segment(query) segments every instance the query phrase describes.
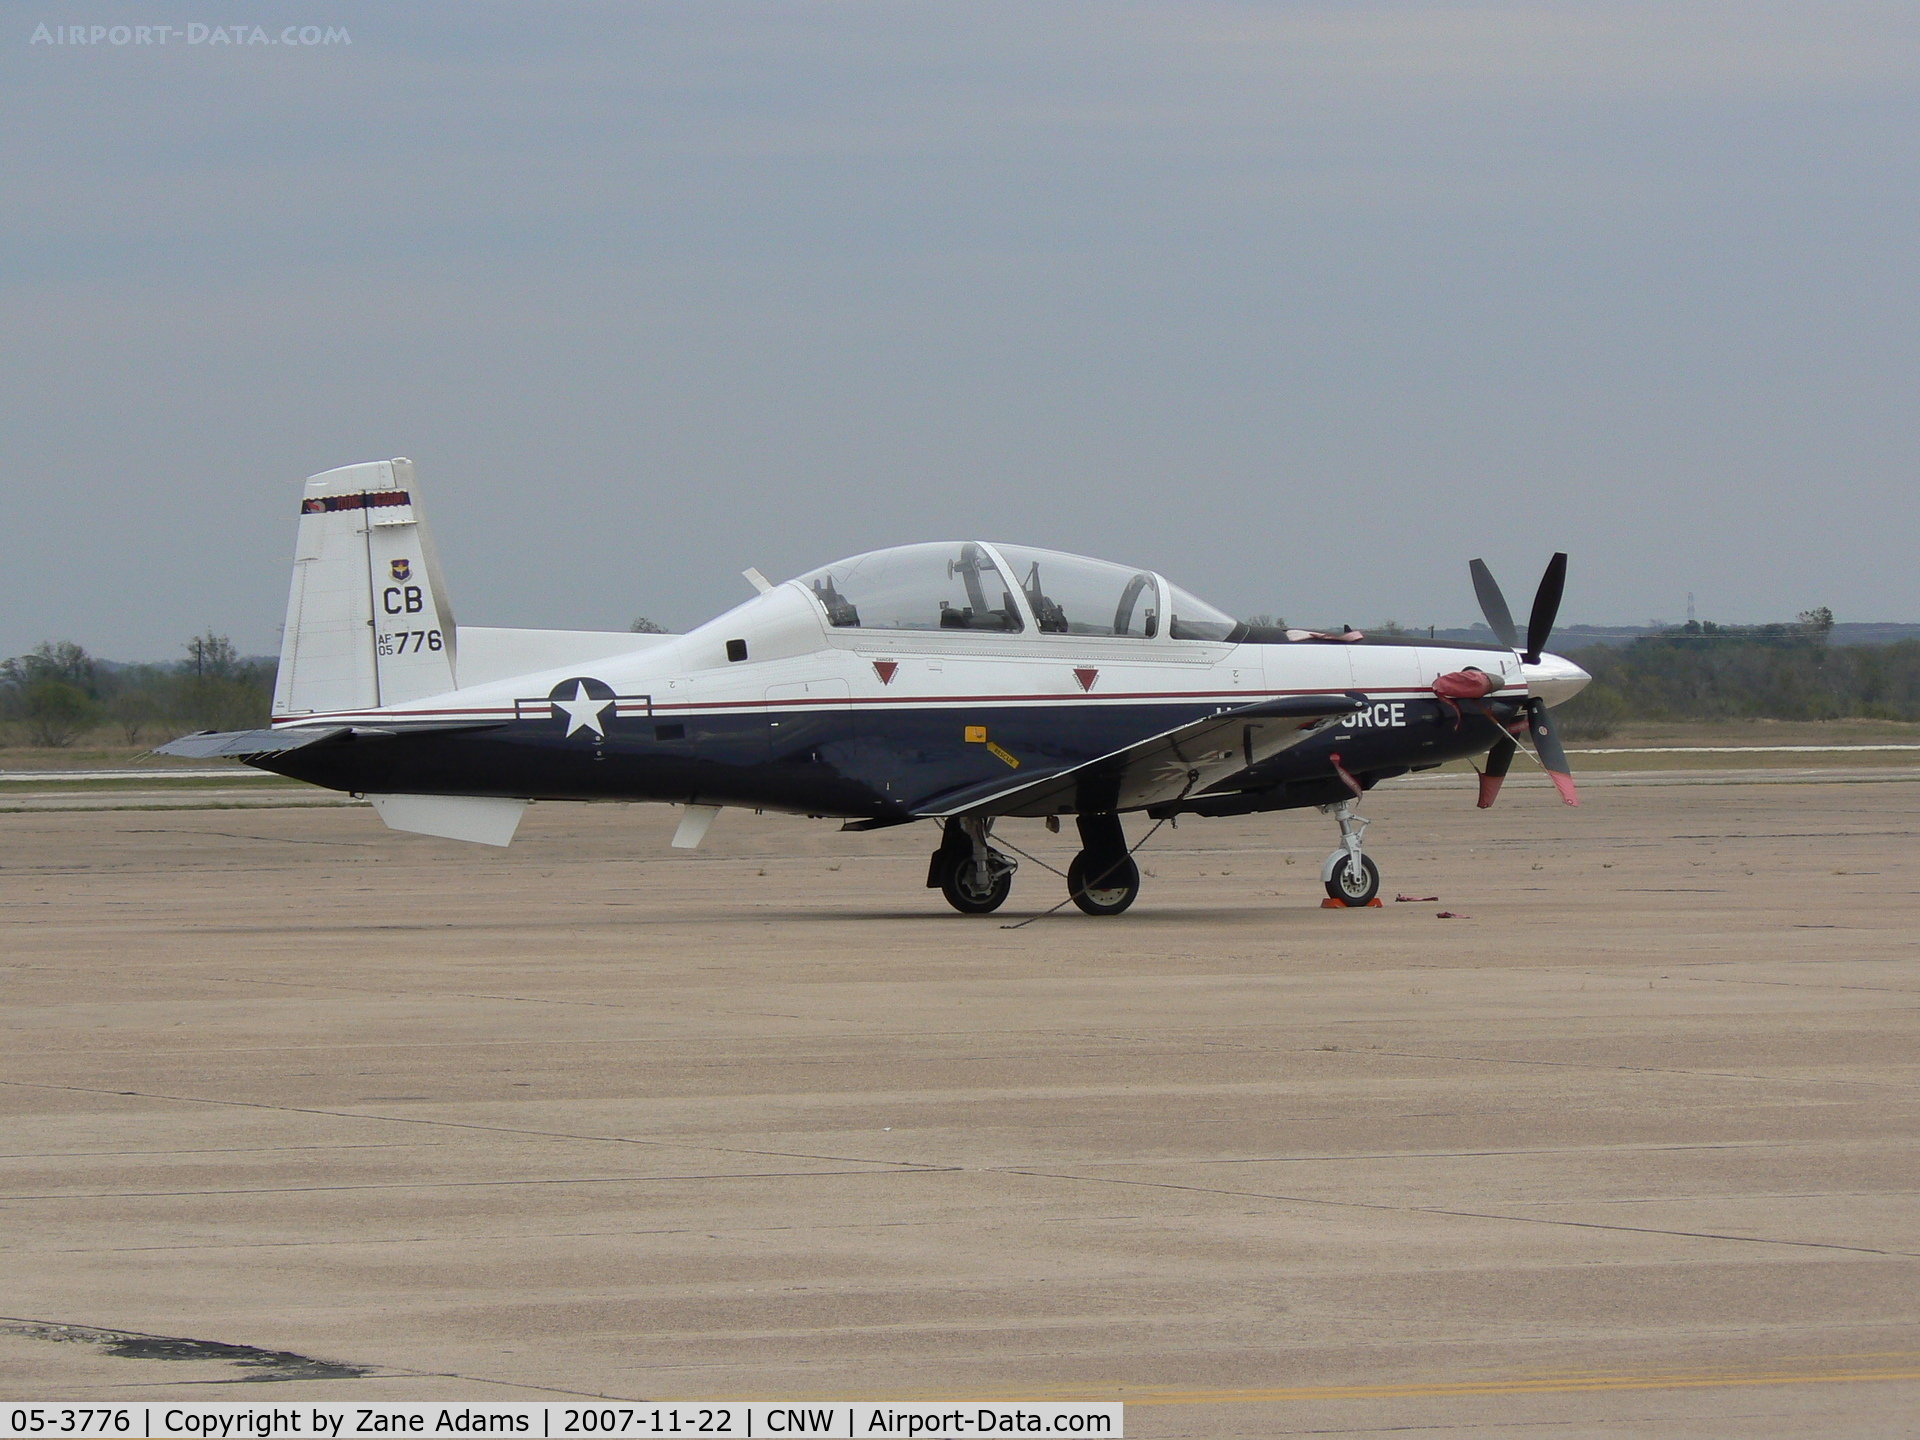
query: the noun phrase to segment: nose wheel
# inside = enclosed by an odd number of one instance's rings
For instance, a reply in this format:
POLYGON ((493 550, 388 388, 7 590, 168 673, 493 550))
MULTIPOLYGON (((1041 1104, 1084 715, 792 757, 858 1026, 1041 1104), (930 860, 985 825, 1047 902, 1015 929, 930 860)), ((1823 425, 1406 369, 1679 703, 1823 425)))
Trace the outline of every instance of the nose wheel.
POLYGON ((1328 898, 1350 907, 1364 906, 1376 898, 1380 885, 1380 873, 1373 860, 1362 852, 1363 836, 1370 822, 1356 813, 1353 800, 1318 808, 1337 819, 1341 832, 1341 847, 1330 854, 1323 867, 1323 880, 1328 898))
POLYGON ((1378 868, 1370 857, 1362 855, 1356 865, 1351 857, 1342 850, 1330 858, 1330 872, 1324 886, 1329 897, 1352 907, 1364 906, 1377 895, 1381 883, 1378 868))

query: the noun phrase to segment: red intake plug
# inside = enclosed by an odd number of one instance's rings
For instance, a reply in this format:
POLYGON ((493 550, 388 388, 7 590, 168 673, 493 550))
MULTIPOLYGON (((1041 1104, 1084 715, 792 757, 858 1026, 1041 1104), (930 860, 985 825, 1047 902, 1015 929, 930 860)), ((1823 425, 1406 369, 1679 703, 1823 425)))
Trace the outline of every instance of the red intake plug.
POLYGON ((1433 683, 1432 688, 1436 696, 1444 700, 1482 699, 1500 688, 1503 682, 1496 676, 1474 669, 1441 674, 1433 683))

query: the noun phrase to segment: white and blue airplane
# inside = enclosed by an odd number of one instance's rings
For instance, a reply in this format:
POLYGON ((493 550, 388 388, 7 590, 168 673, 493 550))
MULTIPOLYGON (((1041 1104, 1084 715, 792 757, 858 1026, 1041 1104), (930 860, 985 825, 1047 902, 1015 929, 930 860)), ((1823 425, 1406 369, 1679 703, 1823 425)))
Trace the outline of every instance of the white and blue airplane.
POLYGON ((648 800, 685 806, 673 844, 697 847, 720 808, 732 806, 838 818, 856 830, 934 821, 941 829, 926 881, 962 913, 990 913, 1006 900, 1017 862, 992 844, 996 821, 1073 816, 1082 845, 1066 879, 1071 901, 1092 916, 1124 912, 1140 891, 1121 817, 1218 816, 1314 807, 1336 819, 1342 838, 1322 869, 1327 897, 1348 906, 1371 902, 1381 882, 1355 802, 1380 780, 1483 754, 1479 806, 1490 807, 1524 733, 1567 804, 1578 799, 1548 712, 1590 680, 1576 664, 1543 651, 1562 595, 1566 555, 1554 555, 1537 594, 1523 645, 1491 573, 1472 561, 1473 584, 1498 644, 1480 646, 1257 627, 1237 621, 1150 569, 984 539, 916 544, 858 554, 776 585, 749 569, 754 598, 685 634, 495 629, 456 625, 408 459, 331 469, 306 481, 270 729, 185 736, 161 749, 191 757, 235 756, 256 767, 368 798, 390 828, 504 847, 532 800, 648 800))

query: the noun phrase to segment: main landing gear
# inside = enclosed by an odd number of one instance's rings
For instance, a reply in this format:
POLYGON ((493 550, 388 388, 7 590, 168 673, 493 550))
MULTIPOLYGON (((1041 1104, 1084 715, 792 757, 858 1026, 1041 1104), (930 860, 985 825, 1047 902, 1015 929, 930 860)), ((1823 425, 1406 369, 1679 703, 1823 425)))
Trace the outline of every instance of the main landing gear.
POLYGON ((928 888, 939 888, 950 905, 962 914, 986 914, 998 909, 1007 898, 1018 862, 988 845, 992 819, 948 819, 940 848, 932 855, 927 882, 928 888))
POLYGON ((1068 887, 1073 903, 1085 913, 1094 916, 1118 915, 1130 907, 1140 892, 1140 875, 1137 865, 1129 855, 1121 822, 1115 814, 1085 814, 1075 818, 1083 846, 1068 868, 1068 887))
POLYGON ((1323 880, 1328 897, 1350 907, 1365 906, 1377 896, 1380 884, 1379 870, 1371 858, 1362 853, 1362 840, 1370 822, 1357 814, 1354 801, 1350 799, 1330 805, 1318 806, 1322 813, 1332 815, 1338 822, 1341 834, 1341 847, 1330 854, 1323 867, 1323 880))
MULTIPOLYGON (((1007 898, 1018 862, 990 846, 991 819, 948 819, 939 849, 932 855, 926 885, 939 889, 952 908, 964 914, 986 914, 997 910, 1007 898)), ((1077 816, 1082 848, 1070 864, 1068 875, 1069 898, 1086 914, 1100 916, 1120 915, 1133 904, 1140 890, 1140 871, 1129 854, 1121 821, 1113 813, 1077 816)))

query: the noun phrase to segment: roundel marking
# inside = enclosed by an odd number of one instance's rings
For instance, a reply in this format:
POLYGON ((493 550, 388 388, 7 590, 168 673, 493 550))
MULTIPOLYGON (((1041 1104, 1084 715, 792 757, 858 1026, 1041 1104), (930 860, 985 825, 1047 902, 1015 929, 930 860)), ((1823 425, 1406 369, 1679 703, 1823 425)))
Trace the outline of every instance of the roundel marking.
POLYGON ((570 737, 583 728, 590 730, 596 738, 605 738, 604 714, 615 705, 614 691, 606 683, 591 677, 577 677, 564 680, 554 687, 549 697, 555 719, 565 718, 567 722, 566 737, 570 737))

